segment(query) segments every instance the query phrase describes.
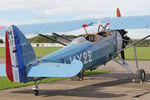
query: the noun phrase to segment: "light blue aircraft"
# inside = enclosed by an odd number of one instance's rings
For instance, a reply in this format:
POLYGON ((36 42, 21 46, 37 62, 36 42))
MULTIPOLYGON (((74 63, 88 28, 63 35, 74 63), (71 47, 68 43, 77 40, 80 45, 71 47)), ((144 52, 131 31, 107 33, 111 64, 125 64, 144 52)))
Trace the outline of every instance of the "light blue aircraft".
MULTIPOLYGON (((94 34, 88 34, 85 28, 91 24, 86 24, 87 22, 83 21, 78 22, 79 26, 80 23, 87 33, 86 37, 79 37, 75 39, 71 40, 65 37, 59 35, 55 33, 52 33, 67 40, 71 43, 67 45, 53 39, 53 40, 67 46, 53 53, 39 59, 38 60, 33 49, 31 45, 28 41, 24 35, 16 26, 12 25, 7 28, 5 35, 6 60, 6 65, 1 65, 0 70, 0 76, 7 76, 10 81, 15 82, 20 82, 24 83, 34 81, 34 86, 33 90, 35 95, 39 95, 39 91, 38 84, 35 82, 38 80, 49 77, 72 77, 72 80, 83 80, 85 70, 95 70, 98 66, 106 64, 108 61, 113 60, 131 72, 137 75, 136 80, 145 81, 145 72, 143 69, 139 69, 138 64, 136 53, 136 44, 149 37, 150 35, 145 37, 138 41, 127 46, 128 40, 130 39, 126 34, 127 32, 123 29, 138 28, 147 28, 150 23, 150 16, 142 17, 120 17, 116 18, 108 18, 101 20, 101 23, 106 23, 105 27, 100 24, 98 26, 98 32, 94 34), (133 69, 129 64, 125 61, 124 50, 130 47, 133 46, 135 51, 136 69, 133 69), (116 56, 120 59, 120 61, 116 60, 116 56), (121 53, 121 56, 118 55, 121 53)), ((70 21, 66 30, 60 29, 60 31, 68 31, 76 29, 76 25, 74 25, 74 28, 69 28, 70 21)), ((92 23, 93 23, 99 20, 94 19, 92 23)), ((50 39, 44 35, 40 34, 41 36, 50 39)), ((66 23, 63 25, 67 25, 67 21, 66 23)))

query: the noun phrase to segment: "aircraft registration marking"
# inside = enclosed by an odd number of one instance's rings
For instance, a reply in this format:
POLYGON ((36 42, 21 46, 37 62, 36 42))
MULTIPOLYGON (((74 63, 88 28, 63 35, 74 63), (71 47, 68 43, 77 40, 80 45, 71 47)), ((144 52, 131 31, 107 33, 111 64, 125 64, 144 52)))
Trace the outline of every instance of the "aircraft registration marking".
POLYGON ((80 53, 79 55, 75 55, 75 56, 69 58, 70 62, 71 63, 73 59, 77 59, 81 61, 85 64, 90 63, 88 62, 92 62, 92 52, 91 51, 87 51, 87 52, 80 53))

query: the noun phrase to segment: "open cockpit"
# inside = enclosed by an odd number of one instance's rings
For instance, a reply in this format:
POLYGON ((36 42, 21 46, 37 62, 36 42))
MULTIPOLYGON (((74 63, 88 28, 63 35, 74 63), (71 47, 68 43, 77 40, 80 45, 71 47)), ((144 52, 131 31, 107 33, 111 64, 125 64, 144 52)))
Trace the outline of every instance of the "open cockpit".
POLYGON ((84 37, 80 37, 75 39, 70 43, 77 44, 81 44, 87 42, 92 42, 92 43, 103 40, 105 38, 109 37, 111 35, 111 31, 107 28, 107 23, 105 26, 99 25, 98 30, 99 31, 94 34, 89 34, 86 29, 87 25, 82 25, 83 29, 84 28, 87 35, 84 37))
POLYGON ((85 39, 91 42, 95 42, 102 39, 106 37, 108 37, 109 33, 108 35, 108 31, 102 31, 100 32, 96 33, 98 34, 89 34, 85 36, 85 39))

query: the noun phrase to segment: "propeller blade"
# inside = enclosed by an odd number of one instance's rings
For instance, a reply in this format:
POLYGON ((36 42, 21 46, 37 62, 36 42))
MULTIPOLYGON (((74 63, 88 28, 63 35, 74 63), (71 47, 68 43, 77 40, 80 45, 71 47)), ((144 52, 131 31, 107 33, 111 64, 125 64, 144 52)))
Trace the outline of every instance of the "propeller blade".
POLYGON ((125 55, 124 51, 125 50, 121 51, 121 56, 125 61, 125 55))
MULTIPOLYGON (((121 53, 121 57, 125 60, 125 54, 124 50, 119 53, 121 53)), ((125 48, 125 42, 123 41, 122 45, 122 49, 125 48)))

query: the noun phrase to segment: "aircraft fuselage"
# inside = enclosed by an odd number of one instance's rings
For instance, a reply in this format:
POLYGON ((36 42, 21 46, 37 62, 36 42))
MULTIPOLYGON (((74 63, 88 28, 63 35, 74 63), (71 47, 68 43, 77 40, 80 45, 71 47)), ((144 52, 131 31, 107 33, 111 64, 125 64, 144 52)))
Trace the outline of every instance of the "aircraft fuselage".
POLYGON ((40 61, 45 62, 49 62, 66 63, 71 63, 73 59, 77 59, 83 62, 84 65, 83 70, 92 69, 103 64, 106 64, 110 59, 111 61, 111 56, 119 49, 121 49, 122 43, 121 37, 118 31, 112 31, 110 32, 108 37, 103 37, 94 42, 87 41, 84 37, 80 37, 75 39, 67 46, 55 52, 44 57, 40 59, 40 61))

